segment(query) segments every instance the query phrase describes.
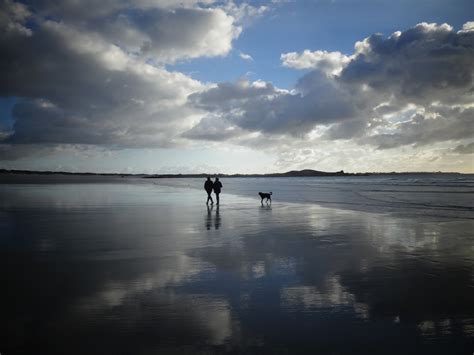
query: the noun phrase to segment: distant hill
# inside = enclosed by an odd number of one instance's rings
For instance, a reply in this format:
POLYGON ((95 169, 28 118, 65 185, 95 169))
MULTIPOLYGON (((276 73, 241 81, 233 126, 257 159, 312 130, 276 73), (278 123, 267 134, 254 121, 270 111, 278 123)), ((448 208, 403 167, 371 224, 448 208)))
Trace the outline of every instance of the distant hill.
POLYGON ((268 175, 266 176, 273 176, 292 177, 296 177, 317 176, 338 176, 349 175, 353 175, 355 174, 350 174, 344 173, 344 171, 343 170, 336 172, 326 172, 308 169, 303 169, 305 170, 294 170, 283 173, 266 174, 268 175))

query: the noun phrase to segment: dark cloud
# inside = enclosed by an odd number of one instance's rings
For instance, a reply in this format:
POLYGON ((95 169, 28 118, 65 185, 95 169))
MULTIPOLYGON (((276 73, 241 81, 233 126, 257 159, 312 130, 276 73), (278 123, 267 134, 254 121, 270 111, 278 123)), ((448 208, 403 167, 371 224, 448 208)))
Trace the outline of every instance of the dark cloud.
POLYGON ((239 127, 233 126, 227 121, 219 117, 207 116, 191 129, 184 133, 183 137, 191 139, 199 140, 220 141, 225 141, 238 136, 242 135, 244 133, 239 127))
POLYGON ((106 148, 97 145, 75 144, 40 143, 36 144, 27 144, 16 143, 14 144, 0 144, 0 160, 11 161, 27 157, 32 158, 48 156, 59 154, 66 154, 77 157, 79 156, 85 158, 101 158, 112 155, 110 147, 106 148))
POLYGON ((430 103, 436 100, 453 102, 464 101, 458 96, 473 91, 472 75, 474 70, 474 31, 463 31, 455 32, 452 27, 446 24, 441 25, 422 23, 406 31, 393 33, 389 38, 385 38, 380 34, 375 34, 356 44, 355 58, 342 70, 341 81, 361 84, 365 84, 377 90, 386 91, 400 99, 411 102, 430 103))
POLYGON ((474 142, 464 145, 459 145, 455 148, 453 150, 454 153, 463 154, 474 154, 474 142))
POLYGON ((48 146, 40 145, 35 145, 13 144, 0 144, 0 160, 6 161, 9 160, 15 160, 29 156, 33 157, 40 156, 46 153, 52 153, 52 148, 48 146))
POLYGON ((355 136, 363 134, 367 128, 367 123, 365 120, 355 119, 356 120, 351 120, 344 122, 339 123, 330 127, 330 128, 326 134, 326 137, 330 139, 349 139, 355 136))
POLYGON ((395 133, 376 134, 365 138, 366 142, 376 145, 382 149, 392 148, 410 144, 421 145, 452 140, 468 139, 474 136, 474 121, 473 123, 474 111, 473 107, 465 110, 454 109, 449 111, 449 116, 440 116, 430 117, 426 115, 416 114, 408 121, 396 125, 396 129, 395 133))
POLYGON ((196 106, 209 111, 230 110, 235 107, 238 107, 241 102, 254 98, 266 97, 277 94, 275 87, 270 83, 260 82, 250 83, 246 80, 241 80, 234 83, 229 82, 219 83, 217 86, 199 94, 194 94, 190 96, 190 101, 196 106))
POLYGON ((219 114, 225 119, 243 129, 250 131, 259 131, 272 134, 289 134, 295 136, 301 136, 308 132, 317 124, 326 124, 353 117, 356 113, 354 104, 351 100, 354 94, 323 74, 315 71, 301 78, 297 84, 295 92, 279 90, 269 83, 240 81, 235 83, 223 83, 214 88, 202 93, 195 94, 190 98, 197 106, 219 114))

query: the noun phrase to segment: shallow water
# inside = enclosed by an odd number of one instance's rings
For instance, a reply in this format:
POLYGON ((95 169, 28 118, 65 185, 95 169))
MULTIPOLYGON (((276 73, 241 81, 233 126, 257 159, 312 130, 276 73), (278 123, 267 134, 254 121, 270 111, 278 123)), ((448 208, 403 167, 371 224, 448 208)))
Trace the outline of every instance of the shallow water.
MULTIPOLYGON (((231 178, 223 179, 225 193, 236 194, 258 199, 257 192, 273 192, 272 200, 279 201, 317 204, 322 206, 372 212, 389 212, 404 216, 422 216, 458 218, 469 218, 474 219, 474 174, 409 174, 405 175, 382 175, 360 176, 326 177, 260 178, 231 178)), ((201 190, 203 183, 202 179, 144 179, 160 185, 191 188, 201 190)))
POLYGON ((116 354, 240 352, 253 353, 328 353, 332 354, 373 353, 453 354, 473 352, 474 344, 474 222, 471 218, 431 218, 420 214, 414 217, 321 207, 313 204, 277 201, 264 207, 254 198, 224 193, 221 206, 206 207, 202 191, 141 183, 113 183, 0 185, 0 279, 3 287, 0 299, 0 353, 116 354))

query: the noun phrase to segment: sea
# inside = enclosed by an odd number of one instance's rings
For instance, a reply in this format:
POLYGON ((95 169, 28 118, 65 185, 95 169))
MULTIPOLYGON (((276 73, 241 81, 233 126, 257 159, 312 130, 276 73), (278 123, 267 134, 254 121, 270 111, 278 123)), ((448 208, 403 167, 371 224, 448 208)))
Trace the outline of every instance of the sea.
MULTIPOLYGON (((316 204, 322 206, 373 212, 389 212, 401 215, 411 215, 458 218, 474 218, 474 174, 383 174, 381 175, 357 176, 311 177, 292 177, 238 178, 220 179, 224 182, 223 197, 226 193, 258 198, 257 192, 272 192, 272 200, 290 202, 316 204)), ((170 186, 198 189, 202 189, 202 179, 186 178, 184 179, 153 179, 155 184, 170 186)))

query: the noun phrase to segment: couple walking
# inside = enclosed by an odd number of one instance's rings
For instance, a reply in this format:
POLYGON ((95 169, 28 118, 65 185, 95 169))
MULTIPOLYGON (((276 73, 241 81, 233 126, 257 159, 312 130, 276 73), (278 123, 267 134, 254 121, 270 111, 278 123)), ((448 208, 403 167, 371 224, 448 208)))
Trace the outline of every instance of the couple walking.
POLYGON ((214 202, 211 195, 213 189, 216 196, 216 203, 219 204, 219 195, 223 186, 222 185, 222 184, 217 177, 213 183, 210 178, 211 177, 207 177, 207 180, 204 185, 204 189, 205 189, 208 195, 207 201, 206 204, 208 204, 210 199, 212 205, 214 202))

